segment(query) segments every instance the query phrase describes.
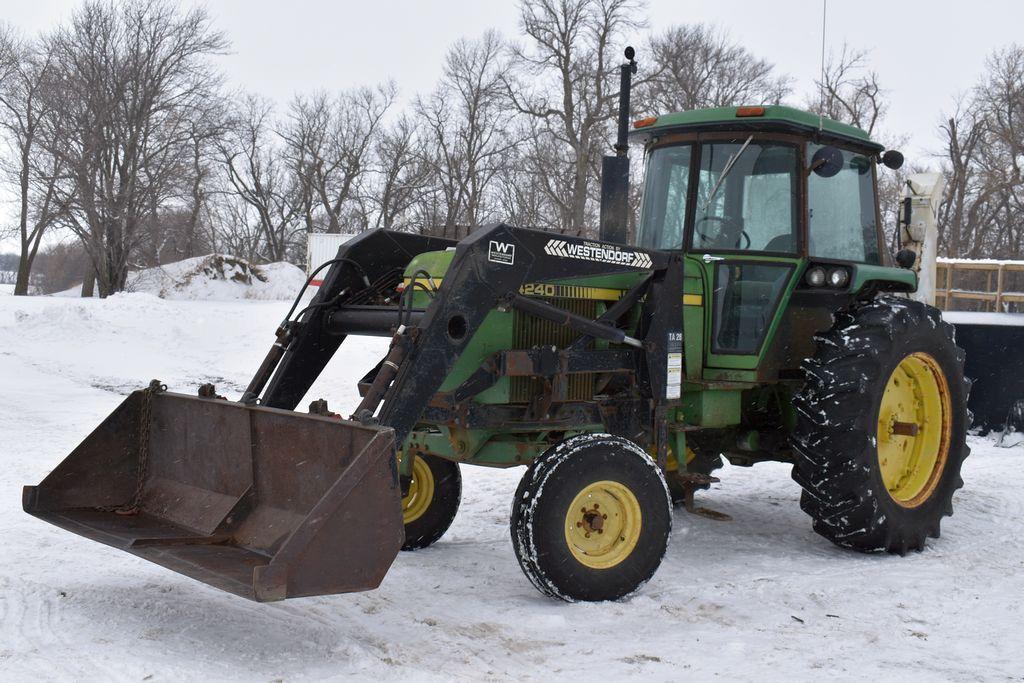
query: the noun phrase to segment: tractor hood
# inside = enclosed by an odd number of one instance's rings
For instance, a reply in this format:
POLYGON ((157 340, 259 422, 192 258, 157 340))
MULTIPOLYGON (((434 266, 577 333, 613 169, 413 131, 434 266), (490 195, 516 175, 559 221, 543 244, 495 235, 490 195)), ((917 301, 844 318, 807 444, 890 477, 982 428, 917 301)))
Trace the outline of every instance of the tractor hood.
MULTIPOLYGON (((618 300, 629 288, 646 276, 646 272, 640 271, 577 278, 569 278, 526 284, 521 289, 522 295, 559 299, 592 299, 608 301, 618 300)), ((402 289, 411 285, 415 281, 431 289, 435 289, 440 287, 456 253, 453 247, 444 250, 425 252, 414 257, 405 269, 403 276, 402 289)), ((414 294, 415 305, 424 306, 429 302, 428 295, 419 288, 414 294)))

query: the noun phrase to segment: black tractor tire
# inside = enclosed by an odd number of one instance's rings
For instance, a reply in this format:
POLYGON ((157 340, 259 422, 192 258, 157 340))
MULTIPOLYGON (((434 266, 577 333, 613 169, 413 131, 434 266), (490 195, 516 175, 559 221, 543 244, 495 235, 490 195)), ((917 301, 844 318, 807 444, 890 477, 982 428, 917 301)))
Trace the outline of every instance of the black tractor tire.
POLYGON ((812 517, 814 530, 835 544, 866 552, 923 550, 927 537, 939 538, 941 518, 953 513, 952 496, 963 484, 960 467, 969 453, 965 435, 970 423, 967 401, 970 383, 963 375, 965 352, 955 345, 953 326, 943 321, 937 309, 908 299, 882 296, 856 304, 836 314, 831 329, 816 336, 816 354, 804 362, 805 384, 792 400, 797 417, 793 440, 794 459, 793 478, 802 486, 801 508, 812 517))
POLYGON ((461 501, 461 473, 457 463, 428 455, 416 455, 413 467, 413 480, 408 493, 402 500, 405 540, 402 547, 402 551, 413 551, 430 546, 442 537, 455 518, 461 501))
POLYGON ((618 600, 638 590, 654 575, 666 552, 672 524, 671 505, 665 479, 659 467, 641 447, 625 439, 604 433, 574 436, 549 449, 532 463, 519 484, 512 506, 510 528, 514 552, 525 575, 540 592, 550 597, 572 602, 618 600))

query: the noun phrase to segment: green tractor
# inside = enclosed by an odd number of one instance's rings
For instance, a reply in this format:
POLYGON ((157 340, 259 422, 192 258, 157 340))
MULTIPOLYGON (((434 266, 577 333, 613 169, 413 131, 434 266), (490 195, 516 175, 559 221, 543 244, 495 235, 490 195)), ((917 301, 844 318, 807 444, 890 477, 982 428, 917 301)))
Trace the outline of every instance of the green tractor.
POLYGON ((709 486, 723 455, 735 466, 770 460, 789 462, 816 532, 838 545, 866 552, 919 550, 940 531, 968 452, 964 356, 937 310, 903 296, 917 287, 906 253, 895 267, 885 244, 878 207, 876 173, 903 160, 856 128, 783 106, 730 107, 677 113, 636 121, 631 137, 645 148, 646 170, 641 216, 626 239, 627 127, 630 64, 624 65, 617 155, 605 158, 600 241, 499 225, 480 228, 462 241, 378 230, 364 233, 341 247, 312 303, 280 325, 274 345, 239 402, 224 401, 208 384, 195 397, 167 392, 158 382, 132 395, 38 486, 25 488, 24 510, 56 525, 122 549, 238 595, 262 601, 376 588, 400 550, 423 548, 440 539, 456 515, 461 495, 460 464, 526 468, 510 512, 512 544, 525 575, 543 594, 567 600, 611 600, 633 593, 655 573, 668 547, 675 502, 692 508, 693 491, 709 486), (316 400, 307 414, 293 412, 347 335, 390 336, 390 351, 358 384, 362 400, 347 420, 316 400))

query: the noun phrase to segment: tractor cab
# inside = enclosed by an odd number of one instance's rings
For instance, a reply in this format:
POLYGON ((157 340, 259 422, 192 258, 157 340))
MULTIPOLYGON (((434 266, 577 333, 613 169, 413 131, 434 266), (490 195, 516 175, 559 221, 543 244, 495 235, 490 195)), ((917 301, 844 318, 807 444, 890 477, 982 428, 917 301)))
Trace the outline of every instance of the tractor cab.
POLYGON ((705 335, 688 334, 688 375, 693 379, 767 381, 793 372, 810 350, 808 344, 814 330, 828 327, 830 312, 875 281, 907 291, 915 287, 913 272, 890 267, 878 209, 875 164, 884 149, 858 128, 783 106, 709 108, 635 121, 633 137, 644 143, 646 168, 642 210, 631 244, 641 248, 684 252, 687 293, 683 303, 703 311, 703 317, 691 313, 687 331, 704 327, 705 335), (774 355, 770 370, 758 371, 766 354, 774 355), (798 306, 782 306, 796 296, 798 306))

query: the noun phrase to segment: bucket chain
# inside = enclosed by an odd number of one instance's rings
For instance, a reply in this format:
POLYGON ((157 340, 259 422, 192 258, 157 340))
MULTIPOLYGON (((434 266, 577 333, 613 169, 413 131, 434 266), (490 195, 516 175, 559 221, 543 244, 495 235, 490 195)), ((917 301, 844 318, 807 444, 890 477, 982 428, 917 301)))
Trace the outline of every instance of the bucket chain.
MULTIPOLYGON (((116 506, 101 507, 100 510, 112 512, 122 515, 134 515, 139 512, 148 466, 149 447, 152 410, 154 396, 167 390, 167 386, 154 378, 143 392, 142 403, 139 414, 139 421, 136 432, 137 437, 136 446, 136 486, 132 497, 129 502, 116 506)), ((127 449, 130 454, 130 445, 127 449)))

